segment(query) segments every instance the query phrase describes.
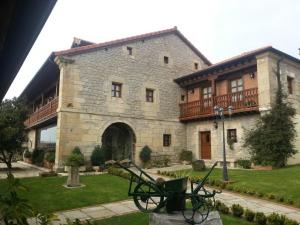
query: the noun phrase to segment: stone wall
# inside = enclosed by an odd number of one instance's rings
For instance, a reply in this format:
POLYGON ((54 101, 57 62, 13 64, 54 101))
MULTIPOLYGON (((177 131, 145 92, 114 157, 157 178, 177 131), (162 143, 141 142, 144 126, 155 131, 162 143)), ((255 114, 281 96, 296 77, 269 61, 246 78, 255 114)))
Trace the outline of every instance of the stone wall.
POLYGON ((122 122, 128 124, 136 134, 136 160, 141 147, 147 144, 157 153, 166 154, 174 156, 186 146, 186 133, 185 126, 178 121, 180 98, 182 91, 173 80, 181 76, 194 72, 194 63, 198 62, 200 70, 206 66, 198 56, 179 38, 172 33, 161 37, 143 40, 122 46, 110 47, 63 58, 57 58, 56 61, 60 67, 59 104, 58 108, 57 135, 56 152, 57 150, 56 167, 61 166, 64 157, 69 154, 73 147, 79 145, 88 159, 94 146, 101 143, 101 135, 108 126, 115 122, 122 122), (111 97, 111 86, 112 82, 122 83, 122 98, 111 97), (145 102, 146 87, 154 90, 154 103, 145 102), (163 147, 163 133, 172 134, 172 143, 170 147, 163 147), (133 55, 128 55, 127 46, 132 47, 133 55), (169 63, 165 64, 163 59, 165 55, 169 57, 169 63))
MULTIPOLYGON (((255 115, 238 116, 234 116, 230 118, 226 118, 224 123, 225 131, 225 141, 226 145, 225 147, 227 154, 227 159, 229 162, 233 162, 241 158, 249 158, 249 154, 247 150, 243 146, 243 136, 245 131, 255 124, 255 121, 259 118, 259 114, 253 114, 255 115), (232 150, 227 143, 227 129, 236 129, 237 133, 237 143, 234 143, 232 150)), ((223 143, 222 139, 223 137, 222 124, 221 120, 217 120, 218 126, 217 130, 214 126, 214 120, 207 120, 205 121, 192 122, 187 124, 187 149, 193 152, 194 159, 201 159, 201 146, 200 148, 201 141, 199 137, 199 133, 205 131, 211 131, 211 159, 221 161, 223 160, 223 143)))
MULTIPOLYGON (((276 74, 273 72, 276 71, 276 64, 280 57, 279 56, 269 52, 257 56, 258 76, 259 102, 261 114, 267 112, 275 101, 276 92, 278 87, 276 74)), ((300 151, 300 65, 286 58, 280 63, 281 71, 281 79, 282 87, 284 91, 288 96, 288 100, 296 110, 296 115, 294 119, 296 126, 296 130, 298 135, 295 141, 295 146, 298 151, 300 151), (293 88, 293 93, 288 95, 287 76, 293 78, 292 86, 293 88)), ((288 164, 293 164, 300 163, 300 152, 288 160, 288 164)))

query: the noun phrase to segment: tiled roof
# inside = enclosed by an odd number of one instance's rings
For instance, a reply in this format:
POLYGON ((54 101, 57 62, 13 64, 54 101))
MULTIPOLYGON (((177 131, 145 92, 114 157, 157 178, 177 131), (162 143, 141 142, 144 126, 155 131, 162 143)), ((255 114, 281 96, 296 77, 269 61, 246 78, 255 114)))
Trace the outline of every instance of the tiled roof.
POLYGON ((96 44, 92 44, 69 49, 61 51, 54 52, 55 56, 68 55, 79 54, 83 53, 87 51, 94 50, 100 48, 110 47, 112 46, 124 44, 140 40, 157 37, 164 35, 173 33, 177 35, 204 61, 207 65, 211 65, 211 62, 195 47, 189 42, 177 28, 178 27, 172 27, 174 28, 143 34, 129 37, 101 43, 96 44))
POLYGON ((300 60, 294 57, 274 48, 271 46, 266 46, 264 47, 258 48, 254 50, 245 52, 236 56, 227 59, 211 65, 203 69, 188 75, 183 76, 174 80, 174 81, 178 83, 178 82, 183 81, 190 78, 198 76, 201 76, 212 70, 219 68, 228 64, 240 61, 251 57, 255 57, 255 56, 268 51, 271 51, 277 54, 287 58, 297 63, 300 63, 300 60))

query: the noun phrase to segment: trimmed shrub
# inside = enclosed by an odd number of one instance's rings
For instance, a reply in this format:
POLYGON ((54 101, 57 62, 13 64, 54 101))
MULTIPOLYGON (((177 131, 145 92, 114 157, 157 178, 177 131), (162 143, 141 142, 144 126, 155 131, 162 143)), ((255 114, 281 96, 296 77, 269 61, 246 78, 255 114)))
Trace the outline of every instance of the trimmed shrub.
POLYGON ((189 151, 183 150, 180 154, 180 159, 181 161, 185 161, 192 162, 192 160, 193 156, 191 151, 189 151))
POLYGON ((259 212, 255 214, 255 223, 258 225, 266 225, 267 219, 267 218, 264 213, 260 212, 259 212))
POLYGON ((284 202, 284 197, 282 196, 276 196, 276 200, 279 202, 284 202))
POLYGON ((232 212, 233 216, 238 217, 242 217, 243 213, 244 215, 244 210, 242 206, 238 204, 233 204, 231 207, 232 212))
POLYGON ((52 164, 55 163, 55 152, 50 151, 46 153, 44 158, 47 162, 52 164))
POLYGON ((284 225, 299 225, 299 223, 297 221, 286 218, 284 222, 284 225))
POLYGON ((24 158, 30 159, 31 157, 32 159, 32 154, 27 148, 24 152, 24 158))
POLYGON ((72 152, 72 154, 79 154, 83 156, 83 155, 79 147, 78 146, 74 147, 74 148, 72 152))
POLYGON ((240 159, 236 161, 237 165, 245 169, 250 169, 251 167, 251 161, 246 159, 240 159))
POLYGON ((267 196, 269 199, 275 199, 275 195, 271 193, 268 193, 267 196))
POLYGON ((229 214, 229 207, 228 207, 223 203, 219 201, 216 201, 215 206, 216 210, 217 210, 222 213, 225 214, 229 214))
POLYGON ((147 145, 143 147, 139 155, 140 159, 143 163, 146 163, 150 161, 151 157, 152 150, 151 150, 147 145))
POLYGON ((105 153, 102 148, 98 145, 94 147, 94 149, 91 156, 91 160, 92 166, 99 166, 104 164, 105 162, 105 153))
POLYGON ((244 215, 246 220, 250 222, 253 222, 254 221, 255 213, 252 211, 248 209, 247 210, 246 208, 245 213, 244 215))
POLYGON ((66 166, 77 167, 83 166, 84 164, 84 157, 82 153, 81 152, 79 147, 75 147, 72 152, 68 157, 66 161, 66 166))
POLYGON ((204 171, 206 167, 205 168, 205 164, 204 160, 196 160, 192 162, 192 167, 194 171, 204 171))
POLYGON ((36 149, 34 149, 32 153, 32 163, 38 166, 43 166, 44 158, 44 154, 45 154, 44 150, 36 149))
POLYGON ((267 218, 267 224, 270 225, 284 225, 284 223, 286 219, 286 217, 282 215, 280 215, 276 213, 274 213, 270 214, 267 218))

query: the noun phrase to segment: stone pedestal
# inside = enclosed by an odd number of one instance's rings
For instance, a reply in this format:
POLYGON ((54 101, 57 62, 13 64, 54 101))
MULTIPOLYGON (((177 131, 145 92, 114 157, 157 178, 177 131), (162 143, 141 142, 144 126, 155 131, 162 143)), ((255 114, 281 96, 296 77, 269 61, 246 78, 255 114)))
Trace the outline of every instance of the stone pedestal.
POLYGON ((79 168, 77 167, 71 167, 68 172, 67 186, 70 187, 76 187, 80 186, 79 177, 79 168))
MULTIPOLYGON (((177 213, 170 214, 166 214, 160 213, 162 214, 157 213, 153 213, 149 214, 149 225, 188 225, 190 224, 186 222, 181 212, 175 212, 177 213)), ((219 214, 217 211, 214 211, 210 213, 208 217, 201 225, 223 225, 219 214)))

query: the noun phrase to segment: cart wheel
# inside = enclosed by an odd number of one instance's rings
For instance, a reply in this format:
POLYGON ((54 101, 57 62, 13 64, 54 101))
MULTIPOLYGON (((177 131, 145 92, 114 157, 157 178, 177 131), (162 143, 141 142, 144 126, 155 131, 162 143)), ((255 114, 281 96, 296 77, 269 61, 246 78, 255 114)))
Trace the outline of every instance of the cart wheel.
POLYGON ((187 222, 191 224, 200 224, 204 222, 207 218, 209 214, 214 208, 215 201, 214 197, 204 197, 209 194, 211 193, 204 188, 202 188, 197 194, 193 195, 192 195, 188 198, 190 201, 187 205, 186 210, 182 211, 182 213, 186 221, 187 222))
POLYGON ((140 183, 135 187, 134 192, 135 195, 133 196, 134 202, 138 209, 143 212, 148 213, 152 212, 156 212, 161 208, 163 207, 163 201, 164 197, 162 196, 157 196, 157 191, 153 188, 150 186, 144 183, 140 183))

